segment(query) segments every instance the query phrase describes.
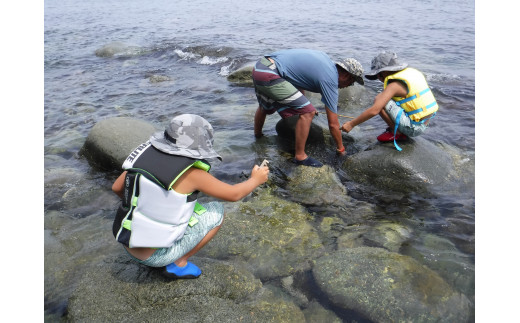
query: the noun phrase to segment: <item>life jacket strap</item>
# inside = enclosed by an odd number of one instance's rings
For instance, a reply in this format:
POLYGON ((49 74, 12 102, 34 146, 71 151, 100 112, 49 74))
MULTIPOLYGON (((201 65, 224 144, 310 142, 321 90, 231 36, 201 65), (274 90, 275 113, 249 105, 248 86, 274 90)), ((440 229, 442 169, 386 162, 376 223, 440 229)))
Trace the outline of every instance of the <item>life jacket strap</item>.
POLYGON ((411 123, 417 125, 418 125, 422 124, 431 119, 436 115, 436 112, 434 113, 429 117, 420 121, 416 121, 410 120, 411 123))
POLYGON ((394 130, 394 145, 399 152, 400 150, 401 152, 402 148, 398 146, 395 139, 397 130, 399 125, 401 116, 404 109, 400 108, 399 112, 397 113, 394 130))
POLYGON ((420 92, 415 94, 414 95, 399 101, 396 101, 396 104, 399 106, 404 103, 411 101, 421 96, 430 91, 430 88, 426 88, 420 92))

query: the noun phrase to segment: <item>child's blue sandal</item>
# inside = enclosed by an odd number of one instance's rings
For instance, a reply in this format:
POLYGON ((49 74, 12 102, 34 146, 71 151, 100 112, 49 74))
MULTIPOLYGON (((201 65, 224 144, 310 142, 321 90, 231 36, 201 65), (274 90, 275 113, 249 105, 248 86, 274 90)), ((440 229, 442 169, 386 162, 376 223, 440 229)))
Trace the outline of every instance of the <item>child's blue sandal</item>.
POLYGON ((184 267, 180 267, 172 263, 166 266, 164 271, 164 275, 169 278, 178 279, 190 279, 197 278, 201 275, 201 271, 195 264, 188 262, 184 267))

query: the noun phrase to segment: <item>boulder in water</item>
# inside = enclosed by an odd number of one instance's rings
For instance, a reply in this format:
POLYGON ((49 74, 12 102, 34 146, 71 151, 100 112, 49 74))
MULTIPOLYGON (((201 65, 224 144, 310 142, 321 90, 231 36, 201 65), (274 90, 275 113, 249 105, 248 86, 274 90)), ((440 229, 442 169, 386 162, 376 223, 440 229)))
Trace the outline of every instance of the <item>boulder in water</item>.
POLYGON ((228 81, 238 86, 249 87, 253 87, 252 73, 253 67, 254 66, 245 66, 236 71, 232 72, 227 78, 228 81))
POLYGON ((73 321, 113 322, 118 321, 176 322, 283 322, 296 321, 301 322, 305 320, 303 313, 296 305, 277 297, 262 287, 262 283, 246 270, 234 266, 226 262, 194 257, 194 262, 201 267, 203 273, 198 279, 188 280, 167 280, 160 275, 159 271, 136 263, 126 255, 117 257, 108 257, 97 266, 93 266, 82 278, 69 300, 68 314, 67 319, 73 321))
POLYGON ((337 251, 317 259, 312 272, 320 289, 324 292, 332 303, 341 308, 359 313, 375 322, 467 322, 470 316, 470 302, 466 296, 454 290, 435 272, 417 262, 413 258, 379 248, 365 247, 360 247, 337 251))
POLYGON ((452 176, 456 176, 454 160, 450 154, 440 147, 431 142, 420 137, 399 144, 403 151, 397 151, 392 143, 382 144, 376 144, 364 151, 353 155, 346 159, 342 166, 354 181, 377 186, 381 189, 404 193, 411 192, 427 192, 432 188, 446 184, 452 176))
POLYGON ((151 135, 157 130, 152 124, 142 120, 126 117, 115 117, 100 121, 92 128, 84 144, 79 153, 86 158, 92 165, 109 170, 120 170, 124 161, 133 150, 139 145, 149 139, 151 135))
POLYGON ((142 52, 142 49, 136 46, 132 46, 119 41, 115 41, 105 45, 95 51, 95 55, 99 57, 103 57, 108 58, 112 57, 116 55, 131 56, 137 55, 142 52))

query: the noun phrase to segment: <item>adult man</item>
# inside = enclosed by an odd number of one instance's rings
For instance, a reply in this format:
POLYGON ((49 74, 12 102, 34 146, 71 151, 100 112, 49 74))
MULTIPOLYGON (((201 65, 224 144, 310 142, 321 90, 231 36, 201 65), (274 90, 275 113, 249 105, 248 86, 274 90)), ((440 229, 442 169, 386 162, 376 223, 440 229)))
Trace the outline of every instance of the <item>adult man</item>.
POLYGON ((373 80, 377 79, 384 83, 384 90, 375 97, 373 105, 367 109, 356 118, 343 124, 341 130, 349 132, 357 125, 364 122, 378 114, 387 124, 389 128, 376 138, 381 142, 393 142, 398 151, 402 150, 395 141, 408 139, 408 136, 418 136, 426 130, 430 120, 437 113, 438 105, 422 73, 415 69, 408 67, 408 64, 399 62, 396 53, 383 51, 371 61, 371 72, 364 76, 368 79, 373 80))
POLYGON ((338 88, 342 88, 352 85, 355 81, 363 85, 364 83, 362 78, 363 70, 361 65, 357 60, 350 58, 334 63, 325 52, 306 49, 289 49, 275 52, 261 58, 254 67, 252 76, 259 105, 255 114, 254 127, 255 136, 258 138, 262 136, 262 130, 267 114, 271 114, 277 111, 282 118, 299 115, 295 130, 295 154, 293 162, 299 165, 321 167, 322 163, 306 154, 305 147, 313 117, 317 113, 315 108, 304 95, 305 90, 322 94, 322 101, 325 105, 330 133, 335 141, 338 154, 345 154, 337 113, 338 95, 338 88))

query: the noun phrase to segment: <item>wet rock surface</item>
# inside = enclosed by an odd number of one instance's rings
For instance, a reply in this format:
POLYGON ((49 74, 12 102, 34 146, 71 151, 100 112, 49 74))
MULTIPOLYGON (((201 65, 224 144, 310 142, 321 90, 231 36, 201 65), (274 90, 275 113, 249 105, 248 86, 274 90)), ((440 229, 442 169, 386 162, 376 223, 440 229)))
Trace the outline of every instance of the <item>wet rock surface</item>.
MULTIPOLYGON (((406 321, 421 322, 467 322, 472 320, 472 295, 468 298, 462 291, 474 290, 474 268, 460 265, 468 262, 453 242, 431 234, 418 237, 416 231, 402 221, 378 218, 381 210, 369 201, 353 198, 335 168, 329 165, 319 168, 290 165, 282 170, 275 165, 270 180, 240 202, 224 202, 226 215, 220 232, 191 260, 204 272, 199 279, 171 281, 163 277, 159 270, 136 264, 114 240, 110 228, 118 200, 108 189, 90 189, 86 192, 69 183, 71 178, 81 186, 84 178, 73 169, 46 169, 46 195, 60 201, 53 208, 66 208, 68 213, 48 211, 45 218, 46 299, 61 300, 60 304, 45 304, 54 308, 66 308, 66 320, 73 321, 267 322, 339 322, 343 321, 368 322, 406 321), (103 204, 101 208, 89 209, 90 201, 103 204)), ((389 144, 373 144, 366 150, 347 157, 340 166, 351 180, 383 190, 395 190, 403 196, 411 191, 433 193, 436 186, 454 188, 449 184, 462 178, 465 165, 457 155, 456 150, 419 139, 402 146, 404 151, 399 153, 389 144)), ((130 152, 157 130, 152 124, 133 118, 112 118, 100 122, 93 128, 82 149, 82 154, 96 167, 116 171, 130 152)), ((289 142, 295 123, 295 118, 279 122, 278 137, 289 142)), ((316 125, 311 140, 324 141, 323 129, 316 125)), ((440 216, 436 209, 431 216, 440 216)))
POLYGON ((416 137, 404 143, 398 143, 403 151, 397 151, 392 143, 375 144, 366 150, 349 157, 342 165, 352 179, 358 182, 377 186, 381 189, 396 192, 406 192, 413 191, 426 193, 439 186, 445 185, 457 177, 452 156, 440 147, 420 137, 416 137))
POLYGON ((203 273, 198 279, 188 280, 169 280, 161 276, 159 269, 154 270, 136 263, 125 256, 109 257, 86 273, 69 300, 69 320, 74 321, 110 321, 133 322, 137 321, 158 322, 253 322, 276 322, 304 320, 304 315, 297 306, 280 299, 262 287, 262 283, 249 272, 222 261, 194 257, 193 260, 203 268, 203 273))
POLYGON ((335 305, 345 309, 354 310, 361 313, 375 322, 392 322, 399 321, 422 322, 466 322, 468 318, 470 303, 466 296, 454 290, 435 272, 420 264, 412 258, 382 249, 369 247, 360 247, 335 252, 317 260, 313 270, 313 274, 319 287, 335 305))

